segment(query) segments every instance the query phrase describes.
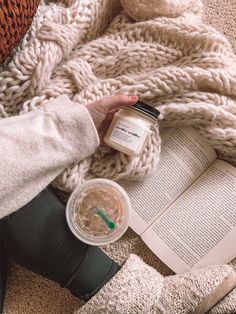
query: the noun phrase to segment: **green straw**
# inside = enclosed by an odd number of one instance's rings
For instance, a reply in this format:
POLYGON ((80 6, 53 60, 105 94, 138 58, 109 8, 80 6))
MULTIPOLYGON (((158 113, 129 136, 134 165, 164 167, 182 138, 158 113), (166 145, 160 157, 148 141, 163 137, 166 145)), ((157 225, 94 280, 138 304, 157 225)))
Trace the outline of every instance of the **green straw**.
POLYGON ((116 226, 116 224, 111 220, 109 218, 104 212, 104 211, 98 208, 95 209, 96 212, 103 220, 110 229, 114 229, 116 226))

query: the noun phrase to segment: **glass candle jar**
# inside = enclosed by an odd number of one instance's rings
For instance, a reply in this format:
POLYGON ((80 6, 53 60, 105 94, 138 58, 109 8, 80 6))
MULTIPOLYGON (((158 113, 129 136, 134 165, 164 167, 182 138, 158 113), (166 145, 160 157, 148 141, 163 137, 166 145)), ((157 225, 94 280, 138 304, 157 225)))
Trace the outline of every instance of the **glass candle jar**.
POLYGON ((136 104, 130 107, 123 107, 115 114, 111 124, 104 138, 104 142, 109 146, 117 150, 129 155, 134 156, 139 156, 142 152, 144 148, 147 138, 151 131, 152 126, 157 122, 160 112, 156 109, 144 103, 145 102, 138 101, 136 104))

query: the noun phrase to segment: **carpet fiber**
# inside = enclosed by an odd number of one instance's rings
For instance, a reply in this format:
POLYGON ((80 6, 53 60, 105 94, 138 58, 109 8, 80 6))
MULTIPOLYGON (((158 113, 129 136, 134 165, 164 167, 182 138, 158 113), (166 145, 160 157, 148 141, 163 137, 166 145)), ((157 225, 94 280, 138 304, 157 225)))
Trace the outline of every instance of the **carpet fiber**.
MULTIPOLYGON (((9 272, 7 292, 5 306, 4 314, 48 314, 71 313, 83 303, 69 294, 68 291, 49 281, 24 269, 17 265, 13 264, 9 272)), ((205 0, 204 21, 210 24, 226 35, 232 44, 236 53, 236 4, 235 0, 205 0)), ((158 258, 152 259, 153 255, 141 240, 130 230, 128 231, 129 241, 127 234, 123 237, 122 241, 116 243, 112 248, 112 253, 109 247, 105 249, 110 255, 117 256, 116 252, 121 251, 123 256, 119 255, 118 261, 121 262, 129 252, 139 252, 144 261, 150 264, 163 274, 171 274, 170 270, 162 264, 158 258), (152 263, 155 259, 155 264, 152 263)))

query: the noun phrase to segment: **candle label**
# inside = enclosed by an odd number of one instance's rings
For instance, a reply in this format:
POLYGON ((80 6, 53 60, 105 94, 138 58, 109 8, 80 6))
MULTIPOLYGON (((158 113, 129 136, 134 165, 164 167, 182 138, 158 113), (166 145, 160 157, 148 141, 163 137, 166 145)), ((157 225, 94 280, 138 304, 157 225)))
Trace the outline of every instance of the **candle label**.
POLYGON ((109 139, 115 143, 122 145, 131 150, 135 151, 139 151, 143 146, 144 141, 145 141, 148 134, 149 134, 149 130, 146 129, 146 130, 137 125, 121 119, 117 119, 117 121, 109 139))

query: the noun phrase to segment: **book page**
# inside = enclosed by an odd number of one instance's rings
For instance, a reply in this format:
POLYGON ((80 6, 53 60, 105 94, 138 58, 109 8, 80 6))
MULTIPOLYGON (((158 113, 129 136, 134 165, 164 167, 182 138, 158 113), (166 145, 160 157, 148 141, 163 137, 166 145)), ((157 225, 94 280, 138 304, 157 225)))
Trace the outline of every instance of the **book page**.
POLYGON ((124 188, 130 197, 132 205, 133 211, 130 224, 131 228, 139 234, 141 234, 174 200, 178 198, 181 193, 200 175, 216 160, 216 154, 212 147, 191 127, 183 127, 181 128, 172 128, 166 129, 161 132, 162 144, 160 163, 154 171, 151 176, 141 181, 135 181, 123 180, 119 182, 124 188))
POLYGON ((211 167, 196 180, 191 187, 184 192, 171 206, 142 236, 145 242, 157 256, 173 270, 178 273, 192 269, 214 264, 226 263, 232 260, 236 255, 236 247, 235 243, 236 235, 236 168, 225 162, 220 160, 216 160, 211 167))

